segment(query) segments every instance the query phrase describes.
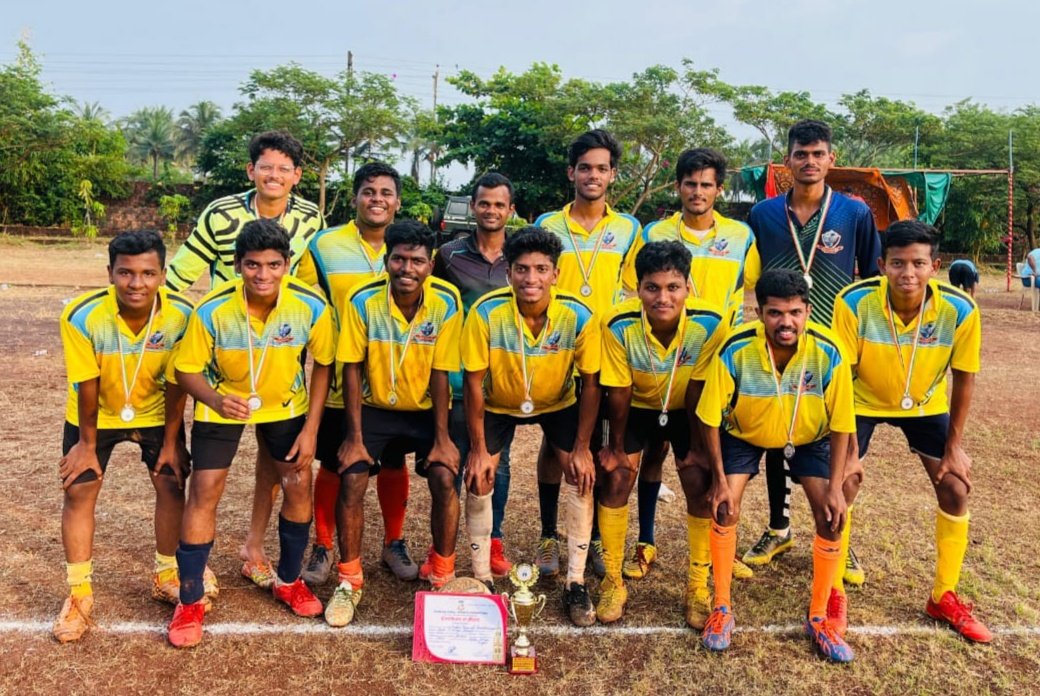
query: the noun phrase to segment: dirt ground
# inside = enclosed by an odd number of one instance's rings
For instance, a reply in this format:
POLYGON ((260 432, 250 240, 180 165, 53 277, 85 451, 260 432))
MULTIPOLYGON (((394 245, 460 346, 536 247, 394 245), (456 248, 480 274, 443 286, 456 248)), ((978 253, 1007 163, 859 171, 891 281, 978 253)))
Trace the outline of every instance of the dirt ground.
MULTIPOLYGON (((667 461, 664 481, 680 498, 659 505, 657 535, 661 560, 646 580, 631 583, 628 612, 618 628, 663 627, 671 630, 621 633, 608 628, 581 636, 568 631, 557 585, 544 583, 551 602, 533 638, 541 659, 541 674, 516 680, 497 668, 413 664, 410 635, 402 631, 381 635, 375 628, 410 626, 416 584, 401 585, 378 562, 381 528, 374 491, 369 490, 365 552, 366 590, 355 630, 335 631, 295 618, 239 576, 237 550, 248 522, 255 444, 251 431, 245 436, 221 507, 212 562, 224 588, 206 627, 230 623, 257 624, 271 630, 269 634, 209 635, 198 649, 182 652, 168 648, 161 630, 172 610, 150 600, 152 491, 143 466, 128 445, 115 450, 98 509, 95 559, 96 629, 76 645, 58 646, 48 631, 66 593, 60 534, 61 490, 57 470, 66 389, 57 320, 64 301, 105 282, 105 245, 82 242, 43 245, 0 238, 0 457, 8 473, 0 478, 0 496, 7 511, 0 519, 0 578, 7 600, 0 612, 0 693, 346 693, 425 694, 463 691, 574 693, 883 693, 1016 694, 1040 692, 1040 567, 1036 472, 1040 457, 1040 421, 1036 397, 1040 376, 1040 315, 1030 313, 1018 287, 1006 294, 1002 276, 986 275, 979 298, 984 320, 983 361, 966 438, 974 463, 971 540, 960 589, 999 636, 991 647, 972 646, 930 622, 922 612, 932 579, 934 498, 919 464, 891 429, 880 429, 872 446, 852 542, 867 570, 867 585, 850 593, 851 642, 858 660, 845 669, 815 659, 805 638, 784 629, 800 622, 808 595, 812 536, 805 496, 793 494, 796 548, 777 563, 733 587, 738 631, 728 655, 706 655, 692 631, 681 630, 686 545, 684 508, 675 469, 667 461), (126 633, 111 630, 127 621, 143 624, 145 629, 126 633), (309 624, 315 633, 290 633, 289 629, 309 624)), ((537 431, 522 428, 513 449, 513 483, 505 527, 507 552, 513 559, 532 559, 538 530, 533 467, 539 439, 537 431)), ((413 476, 406 533, 414 556, 420 558, 428 542, 428 496, 421 478, 413 476)), ((752 543, 766 521, 764 486, 756 480, 751 486, 740 531, 740 549, 752 543)), ((277 538, 272 524, 266 547, 277 556, 277 538)), ((464 544, 460 544, 459 571, 470 568, 464 544)), ((332 584, 317 589, 322 600, 331 595, 332 584)), ((635 540, 635 504, 628 539, 635 540)))

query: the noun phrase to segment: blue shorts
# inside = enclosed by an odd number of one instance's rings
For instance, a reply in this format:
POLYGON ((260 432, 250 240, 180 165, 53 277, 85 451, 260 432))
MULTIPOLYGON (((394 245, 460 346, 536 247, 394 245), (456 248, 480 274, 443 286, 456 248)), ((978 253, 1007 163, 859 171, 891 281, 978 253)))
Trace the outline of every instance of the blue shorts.
POLYGON ((912 452, 937 460, 941 459, 945 450, 949 425, 949 413, 944 413, 932 416, 892 417, 856 416, 857 435, 860 459, 865 457, 875 428, 878 424, 885 423, 900 428, 906 438, 912 452))
MULTIPOLYGON (((746 474, 753 477, 759 473, 759 462, 765 452, 777 452, 782 459, 782 450, 770 449, 754 446, 720 429, 720 436, 724 473, 728 475, 746 474)), ((829 436, 820 440, 796 447, 794 458, 787 462, 792 479, 797 480, 803 477, 830 478, 830 440, 829 436)))

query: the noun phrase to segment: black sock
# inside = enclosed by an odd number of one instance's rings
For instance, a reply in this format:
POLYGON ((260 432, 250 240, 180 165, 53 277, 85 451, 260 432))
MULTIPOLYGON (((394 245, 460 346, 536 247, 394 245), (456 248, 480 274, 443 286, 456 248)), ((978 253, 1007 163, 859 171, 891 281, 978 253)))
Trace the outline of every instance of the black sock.
POLYGON ((557 532, 558 504, 561 486, 559 483, 548 483, 538 482, 538 490, 541 524, 541 538, 557 538, 557 532))
POLYGON ((601 489, 599 485, 594 485, 593 490, 593 509, 592 530, 590 540, 595 541, 601 540, 600 530, 598 524, 598 508, 600 500, 601 489))
POLYGON ((654 545, 655 541, 654 528, 658 496, 661 486, 660 480, 654 482, 639 480, 637 490, 639 533, 638 542, 654 545))
POLYGON ((185 604, 192 604, 198 602, 203 598, 204 592, 203 578, 206 565, 213 545, 212 541, 201 544, 188 544, 181 541, 176 552, 180 585, 180 603, 185 604))
POLYGON ((291 583, 298 579, 301 571, 304 554, 308 545, 311 522, 292 522, 279 515, 278 530, 281 554, 278 565, 277 572, 279 579, 285 583, 291 583))
POLYGON ((781 453, 777 451, 766 451, 766 474, 769 509, 769 528, 776 530, 787 529, 790 525, 790 513, 789 502, 791 491, 791 483, 786 470, 787 468, 781 453))

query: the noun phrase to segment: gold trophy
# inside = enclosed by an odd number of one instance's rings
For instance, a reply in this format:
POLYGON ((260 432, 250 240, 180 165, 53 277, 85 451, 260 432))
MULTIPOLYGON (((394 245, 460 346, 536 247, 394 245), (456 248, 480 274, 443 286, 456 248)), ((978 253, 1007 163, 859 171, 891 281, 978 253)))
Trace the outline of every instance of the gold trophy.
POLYGON ((503 593, 503 597, 517 626, 519 636, 510 648, 508 667, 509 674, 532 674, 537 672, 537 660, 535 650, 528 637, 526 632, 535 618, 539 616, 546 603, 546 596, 542 594, 535 597, 530 588, 536 584, 539 574, 536 567, 528 563, 514 564, 509 574, 510 581, 517 589, 511 597, 508 593, 503 593))

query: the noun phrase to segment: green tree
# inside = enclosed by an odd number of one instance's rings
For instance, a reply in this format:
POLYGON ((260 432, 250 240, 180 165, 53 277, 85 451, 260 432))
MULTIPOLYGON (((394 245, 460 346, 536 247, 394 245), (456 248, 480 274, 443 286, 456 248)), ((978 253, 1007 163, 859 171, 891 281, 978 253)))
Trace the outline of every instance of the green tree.
POLYGON ((131 157, 142 162, 151 162, 152 179, 159 179, 159 163, 167 164, 172 161, 176 153, 176 126, 172 110, 166 106, 143 107, 127 117, 124 127, 131 157))
POLYGON ((85 121, 96 121, 106 125, 110 120, 111 116, 109 111, 101 106, 99 102, 88 102, 84 101, 79 106, 78 116, 85 121))
POLYGON ((920 109, 912 103, 871 96, 867 89, 855 93, 843 95, 838 102, 844 111, 835 122, 835 144, 841 165, 857 167, 910 167, 913 163, 913 146, 916 132, 925 146, 942 133, 942 119, 920 109))
POLYGON ((200 151, 205 134, 221 120, 222 116, 219 106, 212 101, 204 100, 194 104, 181 112, 177 120, 176 144, 178 157, 188 164, 193 164, 200 151))
POLYGON ((97 237, 98 229, 98 224, 103 217, 106 210, 105 206, 94 198, 92 182, 88 179, 83 179, 79 185, 78 196, 81 202, 81 207, 79 213, 79 219, 74 222, 71 229, 74 236, 83 236, 92 240, 97 237))

